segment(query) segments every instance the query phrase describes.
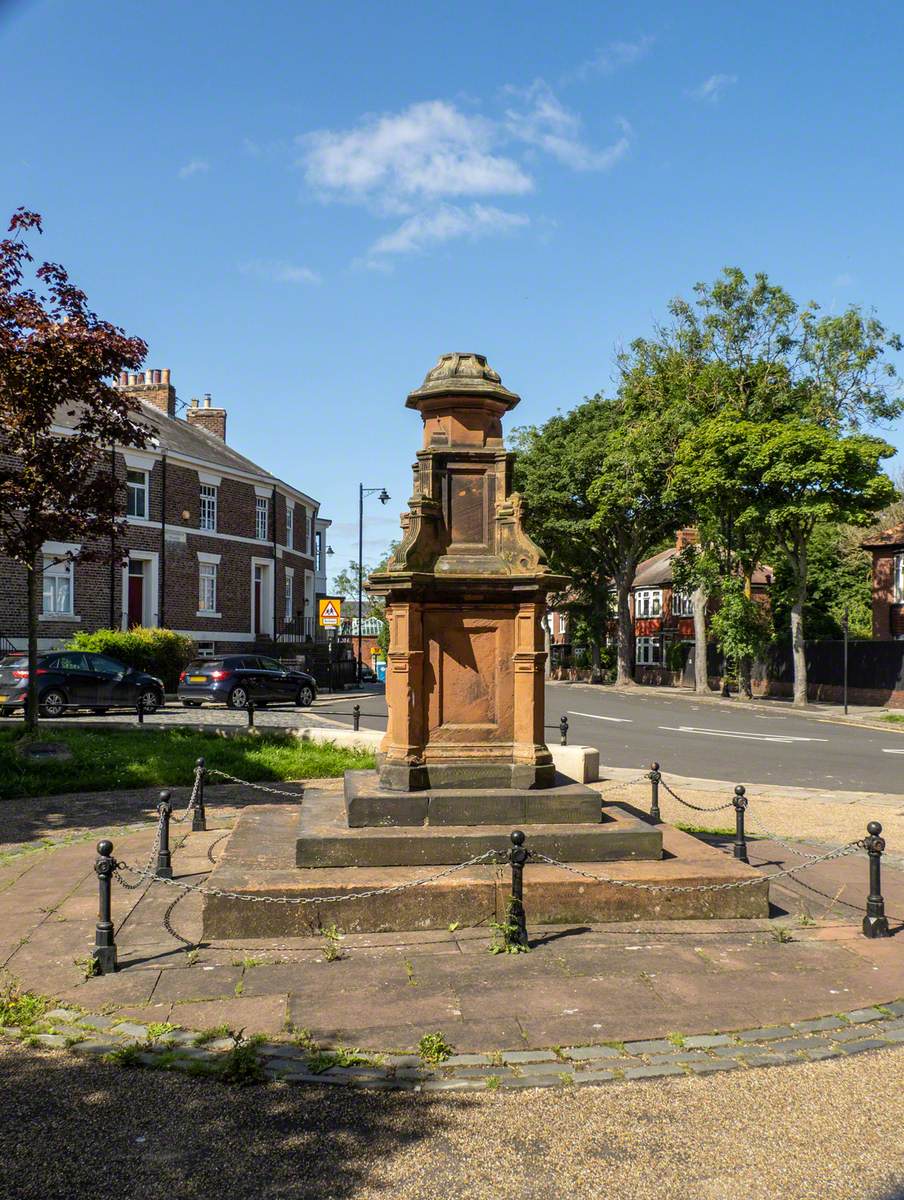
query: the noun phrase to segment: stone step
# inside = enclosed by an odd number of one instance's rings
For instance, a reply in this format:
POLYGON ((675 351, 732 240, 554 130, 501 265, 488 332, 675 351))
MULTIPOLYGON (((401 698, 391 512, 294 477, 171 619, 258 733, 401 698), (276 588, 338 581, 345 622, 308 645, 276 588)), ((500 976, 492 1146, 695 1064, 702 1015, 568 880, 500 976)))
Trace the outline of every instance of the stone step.
POLYGON ((529 849, 563 861, 604 862, 623 860, 656 860, 662 858, 662 835, 660 829, 614 806, 607 807, 599 816, 599 796, 595 792, 596 821, 570 824, 519 822, 517 816, 510 823, 446 825, 424 825, 408 828, 348 827, 342 795, 334 792, 307 791, 300 815, 295 864, 304 868, 452 865, 492 850, 509 850, 511 828, 524 824, 529 849))

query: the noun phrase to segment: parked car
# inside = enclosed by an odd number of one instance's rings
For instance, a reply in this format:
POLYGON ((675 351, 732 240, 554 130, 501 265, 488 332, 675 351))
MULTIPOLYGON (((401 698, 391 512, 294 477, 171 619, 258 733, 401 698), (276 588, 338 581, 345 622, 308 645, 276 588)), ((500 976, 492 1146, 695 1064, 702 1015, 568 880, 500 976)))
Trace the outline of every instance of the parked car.
POLYGON ((378 677, 371 667, 364 664, 362 664, 360 669, 361 681, 367 683, 378 682, 378 677))
MULTIPOLYGON (((56 651, 39 654, 36 668, 40 716, 47 718, 58 718, 80 708, 103 714, 112 708, 135 708, 139 701, 145 713, 153 713, 164 704, 164 685, 161 679, 129 667, 103 654, 77 651, 56 651)), ((27 655, 8 655, 0 661, 0 715, 7 716, 26 703, 29 676, 27 655)))
POLYGON ((262 706, 272 702, 294 703, 300 706, 310 706, 316 697, 317 691, 314 677, 303 671, 283 667, 277 660, 257 655, 230 655, 215 658, 195 660, 187 666, 180 676, 177 695, 185 707, 197 707, 204 703, 222 703, 235 710, 245 709, 250 701, 262 706))

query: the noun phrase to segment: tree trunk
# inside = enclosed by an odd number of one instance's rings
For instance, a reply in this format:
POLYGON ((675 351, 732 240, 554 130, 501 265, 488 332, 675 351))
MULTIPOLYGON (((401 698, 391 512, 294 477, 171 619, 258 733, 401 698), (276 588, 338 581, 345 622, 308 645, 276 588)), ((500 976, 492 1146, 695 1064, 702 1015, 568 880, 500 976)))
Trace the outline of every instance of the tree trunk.
POLYGON ((27 595, 27 640, 28 680, 25 715, 25 732, 31 734, 37 733, 38 726, 37 645, 37 597, 36 593, 38 577, 33 564, 26 569, 27 595))
POLYGON ((739 661, 738 668, 739 692, 749 699, 753 698, 751 677, 752 669, 752 659, 748 656, 744 656, 739 661))
POLYGON ((808 705, 807 671, 805 649, 803 611, 807 593, 807 570, 806 551, 801 551, 793 562, 796 578, 796 594, 791 609, 791 620, 793 667, 793 704, 801 708, 808 705))
POLYGON ((620 686, 633 686, 635 682, 633 675, 634 644, 633 631, 629 601, 630 592, 633 575, 633 571, 630 575, 617 579, 617 671, 616 684, 620 686))
POLYGON ((692 599, 694 630, 695 659, 694 668, 694 689, 696 693, 706 693, 708 688, 707 648, 706 627, 706 606, 707 598, 703 588, 696 588, 692 594, 692 599))

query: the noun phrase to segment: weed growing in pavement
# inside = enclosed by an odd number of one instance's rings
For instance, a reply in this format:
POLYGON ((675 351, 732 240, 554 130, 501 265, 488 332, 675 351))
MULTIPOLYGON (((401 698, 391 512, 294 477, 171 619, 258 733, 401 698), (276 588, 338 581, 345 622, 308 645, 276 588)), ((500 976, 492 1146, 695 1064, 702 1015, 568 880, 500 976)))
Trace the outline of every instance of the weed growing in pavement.
POLYGON ((16 983, 10 983, 0 991, 0 1027, 9 1026, 27 1028, 35 1024, 43 1015, 50 1003, 48 999, 40 995, 21 990, 16 983))
POLYGON ((340 944, 343 936, 335 924, 332 924, 321 929, 321 935, 324 940, 324 957, 327 962, 339 961, 344 955, 340 944))
POLYGON ((492 933, 492 940, 488 948, 490 953, 495 954, 507 953, 511 954, 529 952, 530 947, 518 939, 519 925, 514 915, 515 906, 517 902, 514 897, 509 897, 506 919, 500 922, 493 920, 488 923, 492 933))
POLYGON ((317 1049, 316 1043, 310 1029, 305 1027, 299 1028, 292 1026, 290 1028, 290 1040, 292 1044, 302 1049, 313 1051, 317 1049))
POLYGON ((817 923, 808 911, 804 911, 799 914, 797 918, 799 926, 804 927, 814 926, 817 923))
POLYGON ((677 1048, 682 1048, 685 1044, 685 1036, 678 1032, 671 1032, 667 1034, 667 1039, 671 1044, 677 1048))
POLYGON ((448 926, 448 931, 453 932, 457 931, 460 927, 461 922, 456 921, 452 921, 448 926))
POLYGON ((152 1044, 171 1033, 177 1030, 178 1026, 167 1022, 154 1022, 147 1025, 147 1043, 152 1044))
POLYGON ((247 956, 242 958, 237 958, 232 960, 232 966, 236 967, 251 968, 264 965, 265 960, 259 957, 247 956))
POLYGON ((886 1018, 891 1018, 895 1015, 890 1008, 880 1004, 872 1006, 886 1018))
POLYGON ((438 1031, 423 1035, 418 1044, 418 1053, 425 1063, 435 1065, 443 1062, 454 1054, 454 1047, 447 1041, 442 1033, 438 1031))
POLYGON ((502 1050, 496 1050, 489 1053, 487 1056, 491 1065, 498 1066, 504 1066, 504 1058, 502 1050))
POLYGON ((202 1047, 213 1041, 230 1036, 230 1030, 227 1025, 222 1024, 215 1027, 211 1027, 201 1031, 197 1034, 193 1040, 193 1044, 197 1047, 202 1047))
POLYGON ((378 1065, 378 1058, 367 1054, 357 1049, 346 1048, 341 1046, 331 1050, 317 1051, 309 1057, 307 1063, 309 1071, 314 1074, 320 1074, 334 1067, 346 1068, 357 1066, 373 1066, 378 1065))
POLYGON ((86 980, 99 975, 99 968, 97 960, 90 956, 83 956, 73 960, 74 965, 81 969, 86 980))
POLYGON ((569 1072, 558 1072, 558 1077, 563 1085, 574 1085, 574 1076, 569 1072))
POLYGON ((405 959, 404 962, 404 966, 406 971, 407 981, 409 985, 415 987, 419 985, 415 975, 414 967, 410 960, 405 959))
POLYGON ((778 926, 770 930, 770 934, 777 943, 782 944, 786 944, 795 941, 792 932, 786 927, 778 926))
POLYGON ((486 1078, 485 1082, 487 1090, 498 1090, 501 1084, 501 1080, 499 1076, 491 1075, 486 1078))
MULTIPOLYGON (((684 832, 694 835, 700 835, 724 837, 734 837, 736 831, 734 828, 706 827, 690 823, 678 822, 674 822, 674 827, 684 832)), ((749 841, 752 835, 748 835, 749 841)))
POLYGON ((140 1056, 142 1049, 138 1044, 127 1044, 116 1048, 103 1056, 104 1061, 129 1069, 141 1066, 140 1056))
POLYGON ((198 959, 198 952, 197 947, 187 952, 186 957, 186 962, 188 966, 194 966, 198 959))
POLYGON ((220 1077, 224 1082, 237 1086, 248 1086, 262 1082, 266 1077, 257 1052, 257 1047, 265 1040, 262 1035, 254 1035, 246 1040, 243 1036, 243 1030, 236 1034, 232 1034, 234 1045, 224 1056, 220 1069, 220 1077))

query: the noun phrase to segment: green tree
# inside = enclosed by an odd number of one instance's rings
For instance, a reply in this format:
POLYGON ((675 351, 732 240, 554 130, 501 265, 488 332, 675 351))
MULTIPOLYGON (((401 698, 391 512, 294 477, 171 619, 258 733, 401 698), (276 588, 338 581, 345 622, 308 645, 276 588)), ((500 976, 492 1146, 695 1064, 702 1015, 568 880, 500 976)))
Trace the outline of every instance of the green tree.
POLYGON ((727 660, 738 674, 739 683, 746 695, 751 696, 750 663, 761 654, 769 640, 771 632, 767 613, 763 606, 749 595, 743 578, 736 575, 722 580, 719 593, 719 605, 712 617, 712 629, 717 645, 727 660))

